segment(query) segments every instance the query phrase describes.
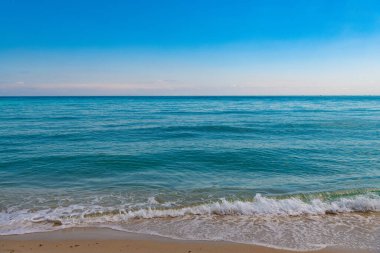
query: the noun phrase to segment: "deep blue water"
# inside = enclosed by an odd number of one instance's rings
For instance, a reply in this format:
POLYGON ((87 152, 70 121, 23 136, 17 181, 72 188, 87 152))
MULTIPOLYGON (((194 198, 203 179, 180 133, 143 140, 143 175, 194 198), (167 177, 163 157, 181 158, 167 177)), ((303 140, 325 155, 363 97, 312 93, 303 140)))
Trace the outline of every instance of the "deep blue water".
MULTIPOLYGON (((0 103, 0 214, 4 224, 20 217, 15 214, 27 209, 29 213, 66 208, 81 204, 87 214, 90 206, 110 209, 122 205, 126 211, 141 209, 153 206, 163 209, 180 208, 214 202, 224 198, 230 201, 255 201, 255 195, 271 199, 286 199, 296 197, 306 202, 316 198, 331 201, 371 194, 375 212, 379 208, 380 182, 380 97, 29 97, 3 98, 0 103)), ((7 227, 2 233, 11 233, 15 229, 7 227)))

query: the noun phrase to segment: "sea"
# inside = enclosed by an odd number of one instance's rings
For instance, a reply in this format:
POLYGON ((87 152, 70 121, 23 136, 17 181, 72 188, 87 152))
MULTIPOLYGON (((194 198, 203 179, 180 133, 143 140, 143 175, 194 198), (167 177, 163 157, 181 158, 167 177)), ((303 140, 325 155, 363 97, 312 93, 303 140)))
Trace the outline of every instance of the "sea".
POLYGON ((104 227, 118 230, 186 240, 205 240, 235 242, 295 250, 313 250, 329 247, 380 251, 380 97, 370 96, 313 96, 277 97, 0 97, 0 235, 21 234, 79 227, 104 227))

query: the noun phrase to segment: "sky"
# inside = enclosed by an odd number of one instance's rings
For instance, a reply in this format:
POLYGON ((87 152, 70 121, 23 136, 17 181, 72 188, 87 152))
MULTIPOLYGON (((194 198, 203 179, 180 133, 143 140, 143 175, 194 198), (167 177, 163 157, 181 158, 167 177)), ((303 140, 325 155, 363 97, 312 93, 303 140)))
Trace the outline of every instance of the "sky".
POLYGON ((380 95, 380 0, 339 0, 335 1, 313 0, 264 0, 258 1, 194 0, 190 1, 152 0, 90 0, 0 0, 0 96, 81 95, 280 95, 380 95))

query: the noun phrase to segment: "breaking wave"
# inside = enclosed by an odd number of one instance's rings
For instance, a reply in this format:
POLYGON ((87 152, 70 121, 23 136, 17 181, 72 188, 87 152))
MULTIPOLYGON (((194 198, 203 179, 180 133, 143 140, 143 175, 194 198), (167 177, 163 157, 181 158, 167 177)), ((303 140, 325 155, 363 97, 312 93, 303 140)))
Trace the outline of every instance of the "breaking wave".
POLYGON ((28 209, 10 208, 0 211, 0 235, 19 234, 57 230, 65 228, 80 227, 105 227, 125 231, 164 236, 176 239, 193 240, 219 240, 261 245, 278 248, 297 250, 314 250, 329 246, 337 246, 353 248, 372 249, 380 248, 378 241, 380 214, 380 196, 377 190, 362 194, 347 192, 321 193, 305 195, 296 195, 285 197, 268 197, 257 194, 252 198, 248 200, 227 199, 223 198, 216 201, 186 206, 163 202, 154 197, 147 198, 144 204, 127 207, 129 205, 115 205, 105 206, 96 201, 88 204, 72 204, 47 208, 36 207, 28 209))
POLYGON ((250 216, 254 217, 283 216, 318 215, 360 212, 376 212, 380 211, 380 196, 374 193, 370 193, 351 197, 344 197, 331 201, 315 198, 308 201, 303 200, 297 197, 293 197, 282 199, 277 199, 266 197, 258 194, 250 201, 236 200, 230 201, 225 199, 221 199, 215 202, 183 207, 171 208, 151 207, 159 203, 152 197, 147 200, 149 207, 127 210, 120 207, 104 207, 97 205, 89 205, 89 206, 77 204, 64 207, 47 208, 40 210, 3 210, 0 214, 0 224, 4 229, 0 229, 0 234, 8 234, 16 232, 11 227, 16 224, 20 225, 28 223, 45 223, 54 226, 71 226, 81 224, 116 222, 126 222, 133 219, 171 218, 189 216, 209 216, 213 215, 224 216, 250 216))

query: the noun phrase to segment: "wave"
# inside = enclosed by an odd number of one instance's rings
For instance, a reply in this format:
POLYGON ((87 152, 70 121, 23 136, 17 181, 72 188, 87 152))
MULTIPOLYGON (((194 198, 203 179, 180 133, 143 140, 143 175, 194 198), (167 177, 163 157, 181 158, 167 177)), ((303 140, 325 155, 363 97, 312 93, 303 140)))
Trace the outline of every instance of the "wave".
POLYGON ((251 199, 242 200, 220 199, 216 201, 186 206, 178 206, 178 203, 168 203, 154 197, 147 198, 144 205, 119 205, 101 206, 102 202, 96 201, 86 204, 72 204, 47 208, 37 207, 26 209, 11 207, 0 211, 0 235, 21 234, 57 230, 65 228, 82 227, 104 227, 131 232, 164 236, 176 239, 193 240, 219 240, 261 245, 278 248, 298 250, 315 250, 330 245, 353 248, 372 249, 380 248, 377 241, 379 228, 380 195, 378 190, 370 191, 366 193, 347 192, 322 193, 276 197, 268 197, 257 194, 251 199))
POLYGON ((373 195, 358 196, 354 198, 344 198, 330 202, 324 202, 319 199, 314 199, 309 203, 305 202, 298 198, 280 199, 271 199, 257 194, 252 202, 238 201, 229 201, 225 199, 212 203, 174 209, 155 209, 149 208, 130 211, 120 211, 119 216, 124 219, 137 218, 154 218, 179 217, 189 215, 224 215, 267 216, 287 216, 310 215, 337 214, 339 213, 358 212, 372 212, 380 211, 380 197, 373 195))
MULTIPOLYGON (((171 218, 189 216, 209 216, 213 215, 226 216, 248 216, 252 217, 283 216, 318 215, 334 214, 358 212, 376 212, 380 211, 380 196, 375 193, 371 193, 349 197, 342 197, 331 201, 320 198, 314 198, 309 201, 303 200, 298 197, 293 197, 282 199, 275 199, 256 194, 251 201, 221 199, 215 202, 205 203, 197 205, 172 208, 163 208, 165 203, 158 205, 158 201, 153 197, 149 198, 147 202, 148 207, 129 210, 121 206, 117 207, 103 207, 95 204, 89 205, 83 205, 77 204, 64 207, 59 207, 36 210, 31 209, 29 210, 4 210, 0 212, 0 225, 7 226, 20 222, 41 223, 50 223, 55 226, 63 225, 110 222, 124 222, 133 219, 171 218)), ((0 234, 4 233, 0 228, 0 234)))

